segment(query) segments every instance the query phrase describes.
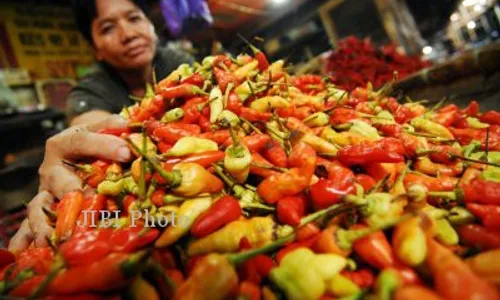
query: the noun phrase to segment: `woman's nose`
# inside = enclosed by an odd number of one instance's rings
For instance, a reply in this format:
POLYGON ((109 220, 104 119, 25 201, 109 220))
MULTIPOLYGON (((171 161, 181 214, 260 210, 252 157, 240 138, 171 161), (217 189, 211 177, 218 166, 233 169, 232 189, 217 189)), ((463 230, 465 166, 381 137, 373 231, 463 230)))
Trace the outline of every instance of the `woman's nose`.
POLYGON ((119 34, 120 41, 123 45, 129 42, 137 37, 137 32, 133 26, 124 20, 123 22, 120 22, 119 29, 119 34))

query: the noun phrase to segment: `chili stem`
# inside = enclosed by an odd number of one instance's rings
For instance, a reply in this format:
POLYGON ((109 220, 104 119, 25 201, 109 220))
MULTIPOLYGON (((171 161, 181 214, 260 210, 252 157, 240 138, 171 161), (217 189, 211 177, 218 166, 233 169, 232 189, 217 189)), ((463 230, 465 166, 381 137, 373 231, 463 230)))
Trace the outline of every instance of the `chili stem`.
POLYGON ((298 227, 300 227, 312 222, 323 216, 327 215, 329 213, 337 210, 342 211, 346 209, 352 209, 353 207, 354 206, 343 204, 336 204, 326 208, 318 211, 302 218, 298 227))
POLYGON ((283 168, 271 165, 265 165, 257 163, 251 163, 252 166, 260 168, 272 170, 283 173, 288 171, 288 169, 287 168, 283 168))
POLYGON ((262 131, 261 131, 250 122, 244 118, 243 117, 239 117, 239 118, 242 122, 246 124, 254 131, 260 134, 262 134, 262 131))
POLYGON ((493 163, 486 161, 478 160, 462 156, 453 154, 452 153, 448 153, 449 156, 453 158, 456 158, 470 162, 476 163, 493 166, 498 167, 500 167, 500 164, 493 163))
POLYGON ((149 157, 146 153, 140 150, 130 139, 131 138, 126 137, 125 139, 127 143, 128 143, 133 147, 135 151, 141 154, 143 158, 147 160, 151 165, 160 175, 171 187, 177 187, 181 182, 182 178, 182 174, 179 173, 181 172, 176 171, 168 172, 166 171, 149 157))

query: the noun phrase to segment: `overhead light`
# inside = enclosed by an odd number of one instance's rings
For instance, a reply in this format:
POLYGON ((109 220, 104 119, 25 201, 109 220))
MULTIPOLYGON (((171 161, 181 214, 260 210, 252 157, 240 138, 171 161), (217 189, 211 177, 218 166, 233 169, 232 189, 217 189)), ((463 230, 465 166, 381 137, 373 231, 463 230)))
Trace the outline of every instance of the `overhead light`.
POLYGON ((477 2, 477 0, 464 0, 462 3, 463 6, 468 7, 475 5, 477 2))
POLYGON ((460 18, 459 17, 458 13, 454 13, 450 16, 450 20, 452 21, 456 21, 460 18))
POLYGON ((467 24, 467 28, 469 29, 473 29, 476 28, 476 23, 473 21, 469 21, 467 24))
POLYGON ((474 11, 479 12, 481 12, 483 10, 483 6, 479 4, 476 4, 474 7, 474 11))
POLYGON ((280 5, 285 3, 286 2, 288 1, 286 0, 272 0, 272 3, 275 5, 280 5))
POLYGON ((423 54, 425 55, 429 55, 433 50, 434 49, 430 46, 425 46, 422 50, 423 54))

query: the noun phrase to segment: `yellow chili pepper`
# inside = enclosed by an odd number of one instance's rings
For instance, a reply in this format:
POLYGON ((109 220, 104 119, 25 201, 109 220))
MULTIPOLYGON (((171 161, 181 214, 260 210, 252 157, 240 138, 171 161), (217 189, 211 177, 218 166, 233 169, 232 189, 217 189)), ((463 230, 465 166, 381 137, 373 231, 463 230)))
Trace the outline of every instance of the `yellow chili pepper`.
POLYGON ((411 120, 410 124, 417 129, 423 131, 432 135, 446 139, 453 139, 454 137, 452 133, 445 127, 442 125, 429 120, 422 117, 418 117, 411 120))
MULTIPOLYGON (((153 142, 149 137, 146 137, 146 153, 151 154, 149 155, 156 153, 157 149, 156 145, 153 142)), ((143 145, 143 135, 139 133, 133 133, 129 135, 129 139, 136 145, 143 145)), ((140 153, 136 151, 132 146, 130 149, 135 156, 140 156, 140 153)))
POLYGON ((345 297, 359 293, 362 290, 355 283, 346 277, 339 274, 337 274, 330 279, 327 283, 326 287, 327 291, 338 297, 345 297))
POLYGON ((219 87, 214 87, 211 91, 209 96, 210 118, 210 123, 212 124, 216 123, 217 119, 219 115, 223 110, 224 109, 223 100, 223 96, 222 92, 219 87))
POLYGON ((169 157, 176 156, 184 156, 197 153, 201 153, 209 151, 217 151, 218 147, 217 143, 211 140, 197 137, 187 136, 189 137, 183 137, 178 140, 171 149, 166 152, 163 156, 169 157))
POLYGON ((238 138, 234 132, 233 128, 229 128, 233 140, 233 144, 226 148, 225 152, 224 163, 224 167, 229 174, 239 183, 244 183, 249 175, 250 167, 252 160, 252 155, 248 148, 243 144, 240 143, 238 138))
POLYGON ((256 100, 251 103, 250 108, 254 109, 261 112, 265 112, 271 109, 276 108, 286 108, 290 106, 290 104, 285 98, 278 96, 265 96, 267 97, 260 98, 256 100))
POLYGON ((155 247, 167 247, 171 245, 187 233, 188 233, 191 226, 199 216, 211 206, 212 201, 212 197, 203 197, 195 199, 186 201, 181 205, 177 214, 179 222, 176 226, 170 225, 160 236, 155 243, 155 247))
POLYGON ((310 127, 317 127, 324 126, 328 124, 329 124, 330 120, 329 116, 326 113, 322 112, 317 112, 308 117, 303 120, 303 123, 310 127))
POLYGON ((257 68, 258 66, 258 60, 254 60, 242 66, 236 70, 233 73, 239 81, 243 80, 250 77, 258 72, 257 68))

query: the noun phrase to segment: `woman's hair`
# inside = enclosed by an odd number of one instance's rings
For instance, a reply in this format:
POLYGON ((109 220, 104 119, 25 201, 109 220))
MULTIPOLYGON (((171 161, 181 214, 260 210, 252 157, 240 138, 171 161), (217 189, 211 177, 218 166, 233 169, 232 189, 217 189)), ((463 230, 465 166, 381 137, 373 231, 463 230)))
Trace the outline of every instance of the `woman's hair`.
MULTIPOLYGON (((73 13, 76 25, 81 34, 87 39, 89 43, 93 43, 91 27, 93 21, 97 15, 96 0, 72 0, 72 5, 73 13)), ((131 0, 134 4, 146 14, 148 13, 148 8, 144 0, 131 0)))

